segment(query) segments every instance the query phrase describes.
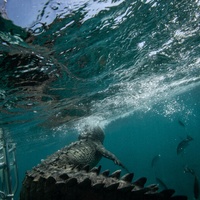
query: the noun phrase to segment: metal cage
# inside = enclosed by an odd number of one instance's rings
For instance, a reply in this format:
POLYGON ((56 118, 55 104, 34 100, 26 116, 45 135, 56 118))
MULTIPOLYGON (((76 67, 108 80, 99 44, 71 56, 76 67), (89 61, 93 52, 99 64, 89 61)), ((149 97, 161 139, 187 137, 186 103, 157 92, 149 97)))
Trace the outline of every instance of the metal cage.
POLYGON ((18 171, 17 166, 15 153, 16 149, 16 147, 15 143, 9 142, 6 140, 5 133, 3 129, 4 128, 0 128, 0 199, 13 200, 18 187, 18 171))

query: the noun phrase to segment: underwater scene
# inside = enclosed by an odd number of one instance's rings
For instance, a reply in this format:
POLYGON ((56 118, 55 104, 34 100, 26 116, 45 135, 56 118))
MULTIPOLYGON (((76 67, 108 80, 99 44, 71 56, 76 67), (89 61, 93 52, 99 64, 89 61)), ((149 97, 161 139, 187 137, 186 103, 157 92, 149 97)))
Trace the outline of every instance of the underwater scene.
MULTIPOLYGON (((21 0, 17 2, 13 0, 0 0, 0 126, 5 134, 6 141, 15 145, 16 158, 13 159, 13 165, 17 165, 16 169, 18 176, 14 172, 11 176, 11 185, 15 185, 15 200, 19 200, 20 192, 26 171, 30 170, 48 156, 77 140, 79 135, 85 126, 100 127, 105 133, 104 147, 115 155, 129 171, 134 173, 134 180, 145 176, 148 182, 144 185, 158 184, 159 190, 174 189, 176 195, 185 195, 190 199, 200 199, 200 63, 200 0, 194 0, 63 0, 21 0)), ((121 168, 121 175, 126 174, 126 170, 117 165, 111 160, 104 156, 97 165, 103 171, 109 169, 111 173, 121 168)), ((3 154, 0 147, 0 171, 3 171, 3 154)), ((0 183, 0 196, 3 200, 3 192, 6 187, 0 183)), ((4 142, 0 134, 0 143, 4 142)), ((0 177, 1 182, 6 177, 0 177)))

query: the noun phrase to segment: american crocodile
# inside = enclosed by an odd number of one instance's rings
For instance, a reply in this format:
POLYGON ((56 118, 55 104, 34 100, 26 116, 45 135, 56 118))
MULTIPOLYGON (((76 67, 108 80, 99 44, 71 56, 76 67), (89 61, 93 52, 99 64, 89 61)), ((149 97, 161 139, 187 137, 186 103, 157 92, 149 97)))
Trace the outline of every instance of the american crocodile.
POLYGON ((175 191, 172 189, 165 190, 161 192, 158 192, 158 185, 154 184, 148 186, 144 186, 147 180, 145 176, 133 182, 132 181, 134 174, 132 173, 128 173, 120 177, 121 170, 118 170, 109 175, 109 169, 100 173, 101 166, 95 167, 101 158, 103 156, 112 160, 127 171, 126 167, 122 164, 116 156, 103 147, 104 133, 100 127, 90 128, 92 127, 87 127, 79 136, 79 140, 67 146, 48 157, 31 170, 27 172, 23 183, 20 195, 20 200, 140 200, 153 199, 157 200, 164 199, 178 199, 183 200, 188 199, 184 196, 173 196, 175 191))

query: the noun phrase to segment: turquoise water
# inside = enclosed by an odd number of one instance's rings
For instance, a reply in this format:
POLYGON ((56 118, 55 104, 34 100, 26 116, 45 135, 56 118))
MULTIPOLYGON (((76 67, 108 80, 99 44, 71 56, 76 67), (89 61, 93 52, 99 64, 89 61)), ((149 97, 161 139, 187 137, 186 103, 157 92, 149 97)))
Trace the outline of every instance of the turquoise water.
MULTIPOLYGON (((200 178, 199 164, 200 118, 200 89, 199 27, 200 1, 194 1, 129 1, 90 1, 62 1, 58 3, 51 1, 35 3, 27 14, 27 20, 25 20, 24 13, 20 14, 16 12, 11 12, 12 4, 8 4, 7 18, 14 22, 1 19, 0 34, 0 94, 1 124, 7 131, 8 136, 17 144, 17 158, 21 183, 26 170, 30 169, 48 155, 67 144, 77 139, 78 133, 85 124, 98 125, 104 129, 106 136, 105 144, 106 148, 115 153, 128 169, 134 172, 136 177, 147 176, 149 184, 156 182, 156 178, 162 180, 168 188, 175 188, 177 194, 184 194, 193 200, 193 175, 184 172, 185 166, 191 167, 200 178), (177 155, 177 146, 189 134, 193 139, 181 154, 177 155), (162 155, 156 161, 153 167, 151 166, 152 160, 158 154, 162 155)), ((119 169, 110 161, 103 158, 100 163, 104 169, 119 169)))

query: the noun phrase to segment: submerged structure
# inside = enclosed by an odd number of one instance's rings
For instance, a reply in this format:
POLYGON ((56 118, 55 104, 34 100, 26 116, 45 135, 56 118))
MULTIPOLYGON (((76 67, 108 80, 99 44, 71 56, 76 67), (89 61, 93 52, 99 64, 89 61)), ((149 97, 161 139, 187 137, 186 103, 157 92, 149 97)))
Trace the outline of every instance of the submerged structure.
POLYGON ((3 128, 0 128, 0 199, 11 200, 13 200, 18 187, 18 172, 15 153, 16 148, 15 143, 8 141, 5 135, 3 128))
POLYGON ((20 195, 20 200, 96 200, 116 200, 163 199, 177 199, 184 200, 188 198, 184 196, 173 196, 175 191, 171 189, 165 190, 161 192, 158 192, 158 185, 154 184, 147 186, 145 184, 147 179, 143 177, 133 182, 132 181, 134 175, 132 172, 120 177, 121 170, 118 170, 109 175, 109 170, 100 172, 102 166, 96 167, 94 166, 98 163, 102 156, 106 157, 112 160, 117 164, 127 170, 123 164, 118 160, 116 156, 103 147, 104 133, 99 127, 91 128, 87 127, 79 137, 79 141, 73 143, 58 151, 44 160, 37 166, 27 172, 22 187, 20 195))

